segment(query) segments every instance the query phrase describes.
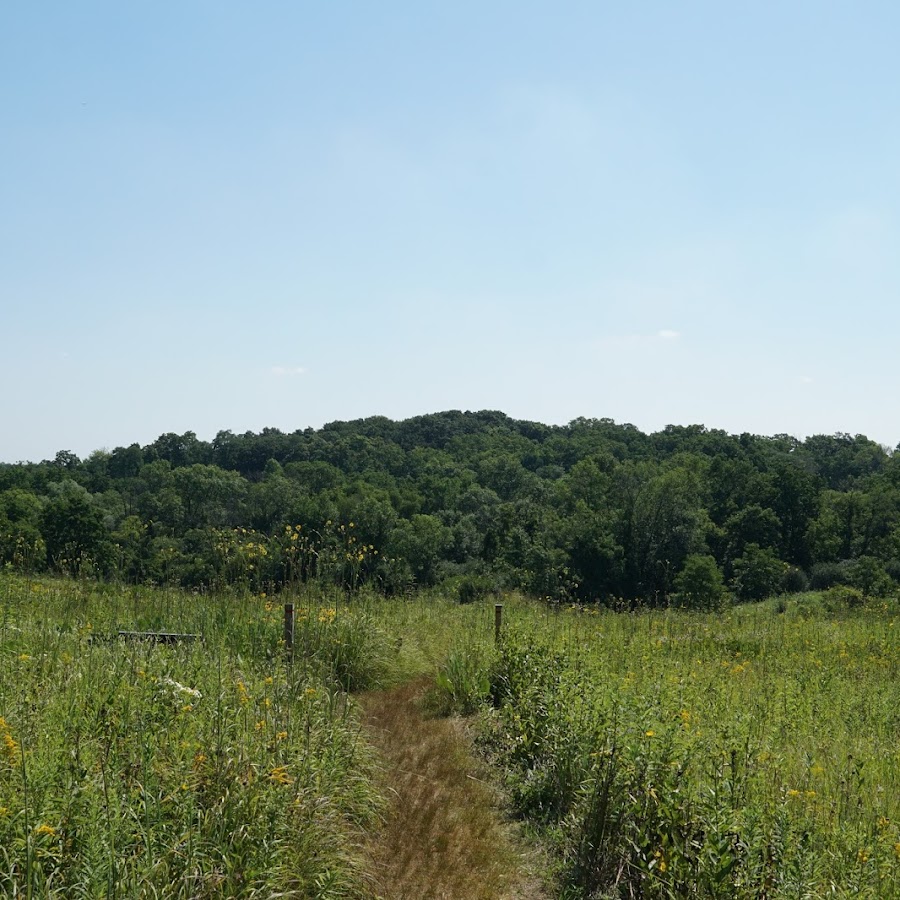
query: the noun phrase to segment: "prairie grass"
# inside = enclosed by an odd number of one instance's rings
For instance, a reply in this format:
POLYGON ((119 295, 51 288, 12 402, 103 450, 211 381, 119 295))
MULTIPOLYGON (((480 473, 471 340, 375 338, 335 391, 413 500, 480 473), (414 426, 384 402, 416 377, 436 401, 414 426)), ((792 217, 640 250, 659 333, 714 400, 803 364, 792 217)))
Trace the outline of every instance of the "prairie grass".
POLYGON ((494 646, 492 603, 455 604, 434 593, 403 600, 299 594, 293 657, 281 645, 281 608, 260 594, 206 596, 2 576, 0 588, 0 894, 27 897, 290 897, 515 896, 515 851, 482 856, 496 797, 468 769, 458 720, 423 719, 417 707, 424 672, 436 679, 431 708, 449 712, 476 709, 479 739, 497 767, 517 815, 533 824, 558 860, 558 891, 565 897, 719 898, 900 898, 900 610, 895 600, 851 606, 830 595, 811 594, 709 614, 666 611, 625 613, 548 607, 507 596, 502 640, 494 646), (388 767, 376 779, 377 759, 347 692, 394 685, 394 694, 369 694, 366 713, 388 767), (200 633, 203 641, 169 646, 122 642, 113 636, 122 629, 200 633), (367 835, 383 820, 382 844, 398 850, 379 857, 367 835), (386 806, 385 793, 402 800, 386 806))
POLYGON ((676 898, 899 897, 900 889, 900 613, 894 600, 855 609, 831 607, 814 596, 789 600, 778 615, 773 604, 739 607, 719 616, 671 612, 619 614, 571 609, 555 614, 528 605, 518 608, 491 669, 492 706, 485 716, 485 739, 505 772, 517 812, 538 824, 563 861, 563 884, 577 896, 676 898))
POLYGON ((33 897, 351 897, 364 895, 358 848, 360 830, 375 822, 380 802, 371 781, 372 759, 346 692, 377 678, 389 659, 380 630, 364 610, 338 609, 301 596, 293 658, 283 652, 280 611, 262 596, 198 596, 176 591, 127 590, 68 581, 34 581, 2 576, 0 594, 0 895, 33 897), (203 641, 170 645, 119 641, 117 629, 199 632, 203 641))
POLYGON ((504 636, 498 648, 492 647, 490 606, 457 607, 433 597, 427 606, 414 604, 400 614, 410 642, 422 641, 421 655, 435 660, 439 672, 437 708, 461 710, 480 703, 481 740, 503 774, 516 814, 534 824, 558 860, 558 891, 566 897, 729 898, 900 897, 900 613, 896 599, 856 604, 827 592, 732 608, 719 614, 666 611, 623 613, 573 607, 559 609, 506 597, 504 636))

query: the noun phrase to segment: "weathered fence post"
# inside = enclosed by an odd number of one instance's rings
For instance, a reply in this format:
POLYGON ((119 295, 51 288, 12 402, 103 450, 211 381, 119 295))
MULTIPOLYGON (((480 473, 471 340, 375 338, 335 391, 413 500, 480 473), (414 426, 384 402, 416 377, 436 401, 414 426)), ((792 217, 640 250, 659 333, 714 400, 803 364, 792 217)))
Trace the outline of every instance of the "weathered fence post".
POLYGON ((501 633, 503 610, 503 604, 497 603, 495 606, 495 644, 499 645, 501 633))
POLYGON ((293 603, 284 603, 284 643, 286 652, 291 653, 293 644, 294 632, 294 607, 293 603))

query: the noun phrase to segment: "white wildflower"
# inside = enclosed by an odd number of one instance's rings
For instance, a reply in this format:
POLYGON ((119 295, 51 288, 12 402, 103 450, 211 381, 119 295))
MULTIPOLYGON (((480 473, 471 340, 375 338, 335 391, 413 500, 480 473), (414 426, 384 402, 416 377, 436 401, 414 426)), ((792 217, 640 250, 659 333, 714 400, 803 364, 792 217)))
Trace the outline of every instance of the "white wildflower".
POLYGON ((188 687, 168 677, 161 679, 163 683, 172 688, 176 695, 186 695, 199 700, 202 696, 201 692, 197 689, 188 687))

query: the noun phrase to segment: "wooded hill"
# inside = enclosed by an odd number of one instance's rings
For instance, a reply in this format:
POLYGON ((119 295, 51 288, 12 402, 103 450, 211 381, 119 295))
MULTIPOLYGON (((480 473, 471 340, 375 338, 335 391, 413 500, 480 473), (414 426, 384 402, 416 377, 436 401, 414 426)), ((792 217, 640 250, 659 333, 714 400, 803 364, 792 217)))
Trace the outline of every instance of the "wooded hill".
POLYGON ((556 600, 669 603, 674 593, 685 604, 704 605, 719 596, 719 578, 740 600, 843 582, 870 594, 890 590, 900 577, 900 459, 889 450, 861 435, 814 436, 801 441, 788 436, 733 435, 701 426, 670 426, 652 435, 608 419, 578 419, 563 427, 517 420, 497 411, 447 411, 396 422, 379 416, 286 433, 273 429, 239 435, 223 430, 207 443, 193 433, 161 435, 154 443, 94 452, 84 460, 64 450, 49 461, 0 465, 0 564, 20 571, 52 571, 144 582, 175 582, 199 588, 234 582, 265 592, 291 581, 319 578, 395 592, 456 577, 466 597, 494 587, 513 587, 556 600))

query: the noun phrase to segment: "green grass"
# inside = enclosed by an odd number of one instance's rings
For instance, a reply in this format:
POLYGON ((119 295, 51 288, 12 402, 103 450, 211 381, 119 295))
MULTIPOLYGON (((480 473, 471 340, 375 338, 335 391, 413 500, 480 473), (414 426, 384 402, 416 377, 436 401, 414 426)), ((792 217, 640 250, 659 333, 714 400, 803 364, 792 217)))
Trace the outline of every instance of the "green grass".
POLYGON ((563 880, 575 896, 711 897, 900 897, 900 615, 894 601, 855 610, 826 608, 818 597, 793 599, 779 615, 773 603, 738 608, 719 616, 681 613, 593 614, 570 610, 555 615, 534 607, 519 608, 491 672, 494 706, 485 717, 486 739, 505 772, 517 811, 539 824, 562 860, 563 880))
POLYGON ((251 595, 208 596, 3 576, 0 590, 0 894, 16 896, 365 897, 367 881, 358 846, 384 807, 373 780, 374 754, 362 734, 350 692, 433 672, 440 687, 432 706, 445 711, 477 709, 482 743, 504 779, 515 813, 532 823, 556 856, 561 897, 721 898, 900 897, 900 611, 895 600, 847 606, 838 596, 813 594, 711 614, 561 610, 506 597, 503 640, 493 646, 493 602, 461 606, 433 593, 402 600, 294 595, 297 624, 292 662, 282 646, 281 600, 251 595), (167 646, 119 641, 117 629, 199 632, 203 641, 167 646))
POLYGON ((355 849, 360 829, 374 823, 380 802, 370 780, 372 760, 345 691, 379 678, 389 658, 380 630, 365 610, 338 609, 299 597, 295 653, 290 663, 283 652, 280 609, 258 596, 205 597, 178 592, 112 589, 65 581, 32 581, 4 576, 0 588, 0 894, 41 897, 151 896, 168 897, 351 897, 364 892, 355 849), (197 632, 204 640, 168 646, 118 640, 117 629, 197 632))

